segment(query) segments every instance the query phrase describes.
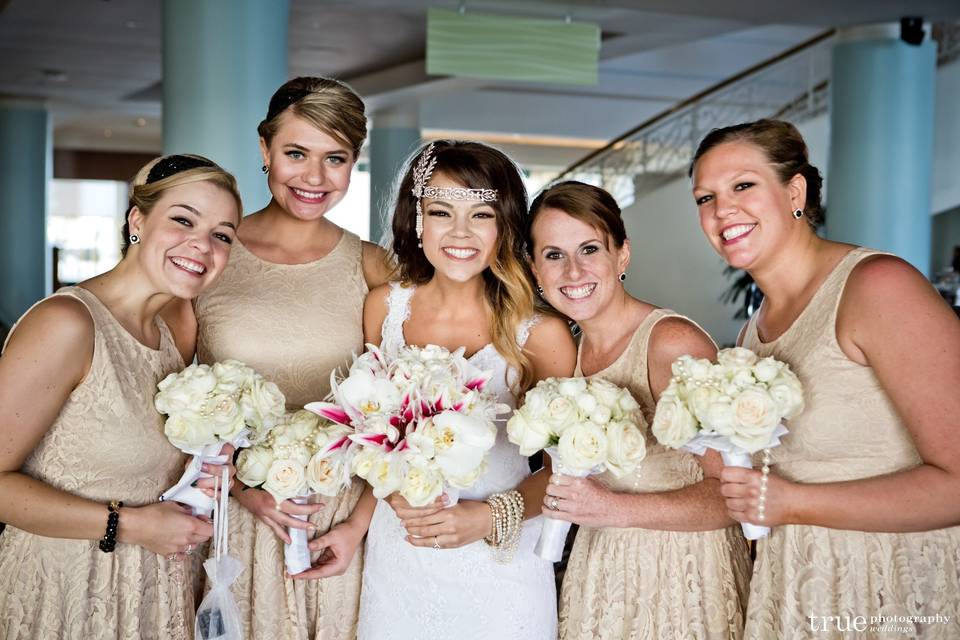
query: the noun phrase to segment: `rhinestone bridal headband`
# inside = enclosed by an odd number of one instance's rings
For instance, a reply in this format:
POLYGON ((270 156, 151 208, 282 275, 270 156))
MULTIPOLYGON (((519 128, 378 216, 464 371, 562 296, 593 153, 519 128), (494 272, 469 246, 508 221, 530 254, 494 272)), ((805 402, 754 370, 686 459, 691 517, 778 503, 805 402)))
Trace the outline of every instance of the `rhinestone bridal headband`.
POLYGON ((413 186, 411 190, 412 194, 416 199, 416 223, 415 228, 418 246, 422 246, 421 240, 423 229, 423 213, 421 203, 422 198, 448 199, 462 201, 493 202, 497 200, 498 194, 497 190, 484 188, 446 187, 427 186, 436 165, 436 158, 433 154, 435 145, 431 142, 423 151, 413 171, 413 186))

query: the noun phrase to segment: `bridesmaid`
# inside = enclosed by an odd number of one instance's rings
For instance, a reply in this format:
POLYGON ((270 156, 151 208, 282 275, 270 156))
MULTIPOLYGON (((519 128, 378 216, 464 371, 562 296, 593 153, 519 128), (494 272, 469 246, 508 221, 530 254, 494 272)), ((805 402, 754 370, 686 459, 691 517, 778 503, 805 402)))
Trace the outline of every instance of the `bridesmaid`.
MULTIPOLYGON (((346 194, 353 168, 367 133, 363 102, 349 87, 333 79, 306 77, 287 81, 272 97, 266 118, 259 126, 265 176, 273 198, 265 208, 246 217, 221 284, 197 300, 196 313, 199 322, 198 359, 207 363, 234 358, 249 364, 281 388, 291 410, 327 396, 331 371, 349 362, 352 354, 363 350, 362 309, 367 290, 384 282, 388 274, 384 251, 324 218, 346 194)), ((351 517, 363 486, 359 482, 340 496, 303 507, 286 500, 279 507, 265 490, 233 488, 230 549, 248 566, 234 585, 247 639, 351 638, 355 637, 362 562, 355 552, 362 540, 369 512, 359 527, 351 517), (292 526, 325 533, 320 543, 327 549, 314 568, 298 575, 299 583, 284 575, 283 543, 289 540, 286 528, 292 526), (310 515, 309 523, 293 518, 296 514, 310 515)), ((372 512, 372 499, 365 507, 372 512)))
POLYGON ((736 520, 773 526, 772 535, 760 541, 751 588, 745 635, 749 638, 839 637, 842 631, 858 631, 858 637, 960 638, 960 442, 955 435, 960 406, 960 323, 921 274, 896 256, 819 238, 814 229, 821 219, 819 171, 809 164, 805 143, 792 124, 763 120, 712 131, 700 144, 692 165, 693 191, 706 239, 726 262, 751 274, 766 297, 742 332, 741 343, 762 356, 772 356, 790 364, 805 386, 806 410, 790 422, 790 434, 770 453, 773 461, 765 495, 765 520, 757 519, 762 471, 725 468, 722 489, 730 515, 736 520), (879 616, 930 616, 929 621, 896 621, 900 634, 891 634, 879 616))
MULTIPOLYGON (((566 640, 576 638, 740 638, 750 565, 746 544, 724 509, 718 477, 722 466, 715 451, 702 458, 659 445, 647 430, 647 456, 636 472, 618 479, 608 473, 583 479, 553 475, 544 500, 543 515, 580 524, 565 574, 560 599, 560 637, 566 640)), ((657 400, 669 382, 672 362, 683 353, 714 360, 717 349, 708 335, 690 319, 628 295, 623 286, 631 248, 617 204, 609 192, 573 180, 550 187, 533 201, 528 222, 533 268, 540 296, 582 328, 575 375, 596 376, 629 389, 641 406, 648 424, 652 422, 657 400)))
MULTIPOLYGON (((8 525, 0 540, 0 638, 187 638, 193 635, 193 574, 184 556, 212 535, 212 524, 174 503, 157 501, 160 494, 178 480, 187 458, 163 436, 163 419, 152 404, 157 383, 192 358, 193 347, 188 337, 173 334, 158 313, 172 298, 191 299, 215 282, 226 265, 242 209, 234 177, 200 156, 173 155, 151 162, 138 173, 132 187, 123 259, 111 270, 75 286, 63 288, 28 311, 10 333, 0 365, 0 519, 8 525)), ((215 474, 220 467, 208 466, 204 469, 215 474)))

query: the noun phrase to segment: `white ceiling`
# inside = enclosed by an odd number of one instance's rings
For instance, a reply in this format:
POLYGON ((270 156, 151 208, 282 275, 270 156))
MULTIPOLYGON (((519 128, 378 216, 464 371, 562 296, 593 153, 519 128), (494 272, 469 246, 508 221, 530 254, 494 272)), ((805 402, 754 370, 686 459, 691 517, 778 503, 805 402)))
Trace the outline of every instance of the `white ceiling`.
MULTIPOLYGON (((549 137, 577 138, 554 163, 582 155, 585 147, 609 139, 683 98, 831 27, 895 20, 903 14, 921 15, 932 21, 960 17, 958 0, 837 0, 716 2, 709 0, 466 1, 468 11, 599 22, 604 34, 599 84, 590 88, 428 77, 423 72, 426 9, 432 6, 457 8, 458 1, 401 0, 290 0, 290 75, 332 75, 350 81, 374 110, 400 102, 416 103, 423 129, 548 137, 547 144, 565 145, 549 137)), ((56 147, 150 151, 160 150, 161 0, 0 0, 0 96, 45 101, 53 114, 56 147)))

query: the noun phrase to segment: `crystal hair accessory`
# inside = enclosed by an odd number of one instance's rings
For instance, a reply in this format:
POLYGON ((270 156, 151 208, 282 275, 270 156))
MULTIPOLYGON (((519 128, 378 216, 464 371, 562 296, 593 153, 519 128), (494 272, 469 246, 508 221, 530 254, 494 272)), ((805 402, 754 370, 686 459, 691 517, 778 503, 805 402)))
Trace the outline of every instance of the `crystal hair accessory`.
POLYGON ((492 202, 497 200, 497 190, 493 189, 475 189, 459 187, 434 187, 428 186, 423 188, 423 193, 422 197, 439 199, 442 198, 463 201, 469 201, 492 202))
POLYGON ((436 157, 433 156, 434 144, 430 143, 423 151, 413 171, 413 184, 412 193, 416 200, 416 218, 415 231, 418 242, 418 246, 422 246, 421 240, 423 229, 423 214, 420 200, 423 196, 426 188, 426 184, 429 180, 436 165, 436 157))
POLYGON ((162 158, 153 165, 148 174, 146 179, 145 184, 150 184, 187 170, 202 167, 216 167, 214 163, 206 159, 197 156, 181 155, 171 155, 162 158))

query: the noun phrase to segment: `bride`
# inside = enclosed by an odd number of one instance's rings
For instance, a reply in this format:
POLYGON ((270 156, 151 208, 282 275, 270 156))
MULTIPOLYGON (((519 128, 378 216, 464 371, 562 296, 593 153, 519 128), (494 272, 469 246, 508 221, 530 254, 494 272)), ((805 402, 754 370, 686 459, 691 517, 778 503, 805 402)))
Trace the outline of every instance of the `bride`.
MULTIPOLYGON (((526 193, 516 166, 502 152, 474 142, 437 141, 426 146, 412 159, 401 184, 393 219, 393 249, 398 263, 399 281, 380 286, 368 295, 363 312, 366 342, 377 343, 390 355, 404 345, 438 344, 451 350, 464 347, 472 365, 495 372, 488 388, 513 408, 523 392, 542 377, 571 375, 575 359, 574 342, 563 320, 534 314, 533 297, 523 257, 523 227, 526 193)), ((502 422, 484 474, 452 507, 444 495, 429 507, 413 508, 397 493, 377 504, 367 536, 359 624, 359 639, 416 638, 512 638, 551 639, 556 637, 556 600, 553 564, 534 556, 533 549, 540 530, 540 508, 548 475, 542 470, 530 475, 528 460, 508 441, 502 422), (499 539, 494 527, 495 517, 509 524, 511 509, 519 532, 517 539, 499 539)))

